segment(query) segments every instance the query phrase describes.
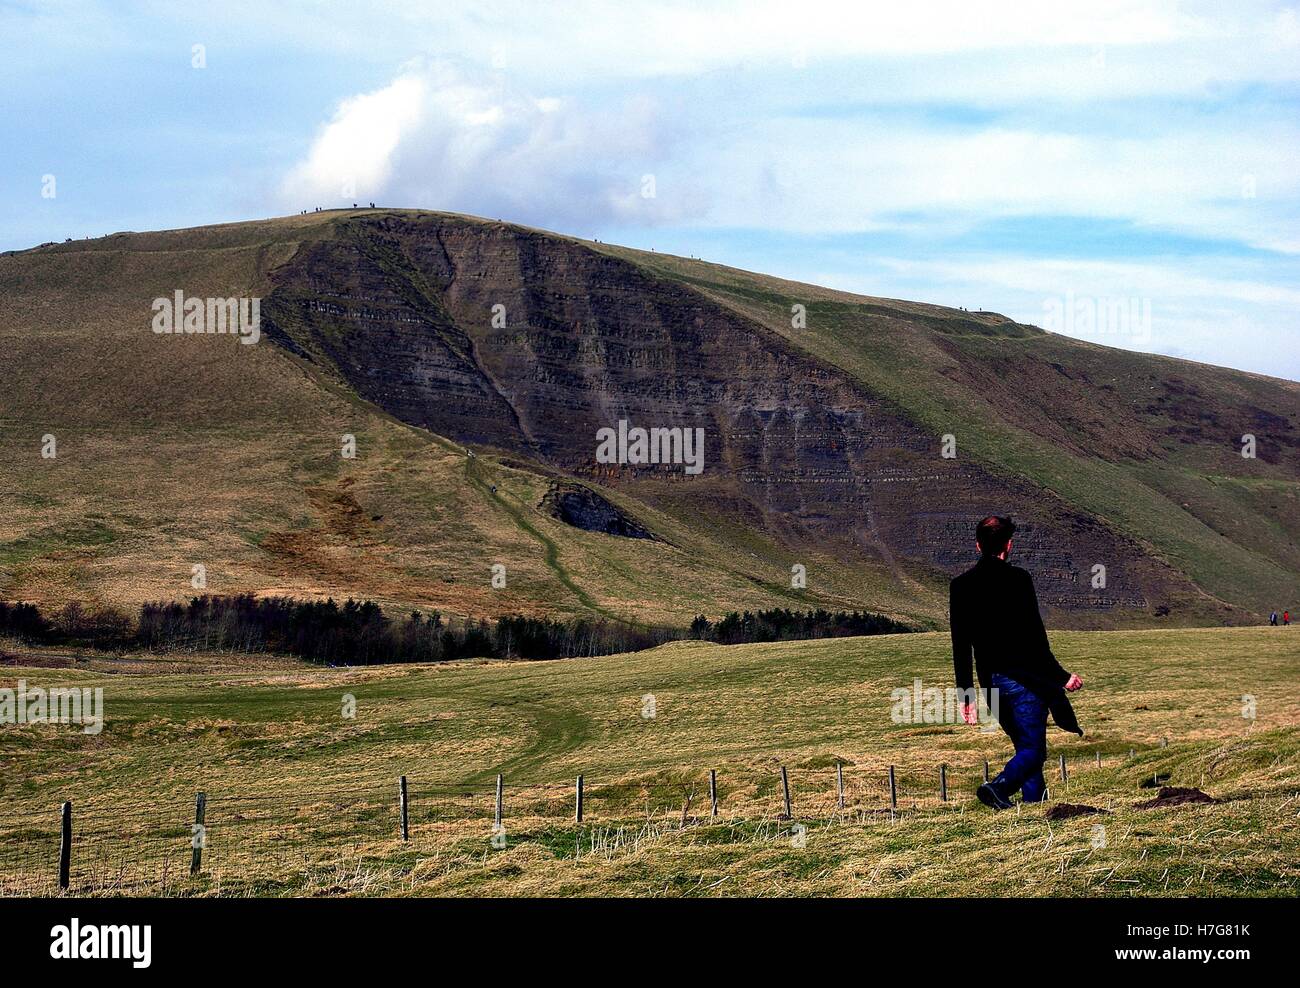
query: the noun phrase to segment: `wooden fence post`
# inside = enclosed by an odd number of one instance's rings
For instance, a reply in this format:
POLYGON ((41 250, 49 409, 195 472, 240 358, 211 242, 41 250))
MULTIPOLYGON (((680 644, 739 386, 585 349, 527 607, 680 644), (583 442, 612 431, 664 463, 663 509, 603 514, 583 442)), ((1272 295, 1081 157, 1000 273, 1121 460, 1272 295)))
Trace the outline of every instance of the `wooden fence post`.
POLYGON ((781 765, 781 776, 783 792, 784 814, 784 819, 792 819, 791 799, 786 766, 781 765))
POLYGON ((1059 757, 1059 772, 1061 781, 1064 783, 1068 781, 1068 774, 1065 754, 1061 753, 1059 757))
POLYGON ((407 776, 401 775, 399 781, 399 803, 401 836, 403 841, 409 841, 409 822, 408 809, 409 811, 407 776))
POLYGON ((891 810, 897 811, 897 792, 895 772, 895 768, 892 764, 889 768, 889 778, 890 800, 891 810))
POLYGON ((581 823, 583 820, 583 810, 584 788, 583 776, 580 774, 576 777, 575 790, 575 821, 581 823))
POLYGON ((70 867, 72 836, 72 801, 65 801, 61 808, 61 838, 59 856, 59 872, 58 879, 60 889, 69 889, 70 881, 70 867))
POLYGON ((842 811, 845 807, 845 798, 843 777, 842 768, 842 763, 836 762, 838 801, 838 808, 842 811))
POLYGON ((989 780, 989 761, 984 759, 983 770, 983 781, 987 783, 989 780))
POLYGON ((946 764, 941 764, 940 769, 940 793, 941 801, 947 801, 947 789, 946 764))
POLYGON ((1096 767, 1101 769, 1102 765, 1102 756, 1099 750, 1096 754, 1096 767))
POLYGON ((716 783, 716 770, 710 770, 710 776, 709 783, 711 806, 711 816, 715 817, 718 816, 719 807, 716 783))
POLYGON ((502 824, 503 816, 503 776, 499 773, 496 778, 495 809, 494 820, 495 826, 499 828, 502 824))
POLYGON ((201 868, 202 852, 206 842, 205 822, 206 796, 205 792, 199 792, 196 797, 194 829, 192 835, 192 852, 190 872, 192 876, 198 874, 201 868))

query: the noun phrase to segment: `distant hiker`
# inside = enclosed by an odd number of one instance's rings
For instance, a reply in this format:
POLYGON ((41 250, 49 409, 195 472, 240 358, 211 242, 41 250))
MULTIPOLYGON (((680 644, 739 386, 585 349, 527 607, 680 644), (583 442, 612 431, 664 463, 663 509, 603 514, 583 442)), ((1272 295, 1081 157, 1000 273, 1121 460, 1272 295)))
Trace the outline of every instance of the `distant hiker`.
POLYGON ((1278 626, 1278 615, 1276 611, 1270 612, 1269 622, 1271 626, 1278 626))
POLYGON ((977 791, 978 800, 996 810, 1011 807, 1010 797, 1023 790, 1023 802, 1042 802, 1046 790, 1042 769, 1047 754, 1046 731, 1048 711, 1061 729, 1083 735, 1065 692, 1081 688, 1081 678, 1066 671, 1053 656, 1039 611, 1031 574, 1007 562, 1015 526, 1009 517, 989 516, 976 527, 976 542, 982 557, 976 565, 950 582, 950 622, 956 684, 968 699, 961 707, 966 724, 978 723, 978 706, 972 680, 972 657, 989 706, 1015 747, 1015 754, 993 781, 982 784, 977 791))
POLYGON ((1290 620, 1289 614, 1289 610, 1285 610, 1283 613, 1282 620, 1284 626, 1289 626, 1290 620))

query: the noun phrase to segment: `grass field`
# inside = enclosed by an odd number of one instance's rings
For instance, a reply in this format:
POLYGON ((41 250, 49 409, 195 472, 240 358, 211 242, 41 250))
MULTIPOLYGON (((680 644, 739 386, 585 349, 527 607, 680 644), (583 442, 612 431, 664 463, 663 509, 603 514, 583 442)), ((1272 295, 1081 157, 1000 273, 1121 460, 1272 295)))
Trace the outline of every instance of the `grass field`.
POLYGON ((641 653, 587 660, 325 670, 271 657, 80 657, 10 648, 0 684, 103 686, 106 724, 98 736, 67 726, 6 727, 0 740, 0 891, 54 893, 59 802, 74 803, 73 892, 85 894, 434 895, 1296 895, 1300 890, 1300 716, 1300 634, 1291 628, 1054 633, 1056 654, 1087 683, 1076 702, 1087 738, 1050 730, 1050 769, 1064 753, 1071 770, 1067 785, 1051 774, 1053 802, 1086 803, 1112 812, 1051 823, 1040 806, 994 816, 971 796, 986 757, 997 767, 1010 751, 1003 735, 950 724, 895 724, 891 691, 913 683, 944 687, 952 678, 945 634, 726 647, 684 642, 641 653), (1139 810, 1154 775, 1210 793, 1219 804, 1139 810), (195 792, 208 794, 203 868, 189 876, 195 792), (410 841, 398 833, 397 778, 405 774, 411 787, 410 841), (493 835, 493 789, 497 772, 505 777, 504 832, 493 835), (780 771, 789 771, 794 819, 781 819, 780 771), (574 776, 585 781, 585 820, 573 822, 574 776), (721 813, 710 818, 708 770, 717 770, 721 813), (886 778, 897 765, 899 812, 890 814, 886 778), (836 807, 835 763, 843 764, 847 808, 836 807), (949 765, 949 802, 938 800, 939 764, 949 765), (355 718, 343 717, 345 695, 356 697, 355 718), (1244 697, 1253 697, 1254 718, 1243 717, 1244 697))

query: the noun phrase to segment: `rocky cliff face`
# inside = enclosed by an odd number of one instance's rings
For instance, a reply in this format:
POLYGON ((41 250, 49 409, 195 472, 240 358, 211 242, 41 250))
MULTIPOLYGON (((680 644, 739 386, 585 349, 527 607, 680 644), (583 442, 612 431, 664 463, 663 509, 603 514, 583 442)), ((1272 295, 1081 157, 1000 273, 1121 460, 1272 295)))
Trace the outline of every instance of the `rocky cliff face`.
POLYGON ((337 238, 306 245, 275 274, 276 288, 263 307, 272 338, 338 373, 360 395, 405 421, 463 442, 501 448, 682 514, 758 526, 793 555, 809 545, 849 561, 867 558, 892 566, 900 578, 937 582, 971 563, 974 521, 989 513, 1011 513, 1023 524, 1017 557, 1037 575, 1043 604, 1066 609, 1144 609, 1173 590, 1193 592, 1188 582, 1099 521, 1070 508, 1048 491, 1011 477, 996 476, 974 461, 941 456, 943 438, 921 428, 897 407, 759 325, 682 285, 573 241, 517 228, 448 217, 355 219, 341 224, 337 238), (691 477, 679 463, 601 463, 597 456, 600 432, 622 422, 630 428, 704 430, 704 471, 691 477), (1106 567, 1105 589, 1092 588, 1093 566, 1106 567))
POLYGON ((568 483, 552 484, 539 505, 540 509, 565 523, 584 530, 625 538, 656 539, 654 533, 626 514, 605 498, 583 485, 568 483))

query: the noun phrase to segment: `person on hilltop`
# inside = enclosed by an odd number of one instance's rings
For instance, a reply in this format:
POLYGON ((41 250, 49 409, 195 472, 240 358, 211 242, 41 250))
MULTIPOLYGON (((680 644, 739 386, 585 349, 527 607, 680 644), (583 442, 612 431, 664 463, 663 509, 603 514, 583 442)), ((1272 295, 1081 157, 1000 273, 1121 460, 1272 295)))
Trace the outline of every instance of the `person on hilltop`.
POLYGON ((1278 615, 1276 611, 1271 611, 1269 618, 1269 624, 1272 626, 1278 626, 1278 615))
POLYGON ((963 696, 962 717, 967 724, 978 723, 978 706, 972 679, 972 656, 990 710, 996 712, 1000 726, 1013 743, 1016 752, 999 774, 976 790, 978 800, 996 810, 1011 808, 1011 797, 1020 790, 1023 802, 1040 802, 1045 798, 1046 786, 1042 769, 1047 756, 1046 730, 1048 711, 1060 729, 1084 735, 1066 693, 1082 688, 1080 677, 1065 670, 1053 656, 1041 617, 1032 578, 1028 572, 1007 562, 1016 528, 1010 517, 988 516, 977 524, 975 540, 981 556, 976 565, 950 582, 950 623, 956 684, 963 696))
POLYGON ((1283 626, 1289 626, 1290 621, 1289 610, 1284 610, 1283 614, 1282 619, 1283 626))

